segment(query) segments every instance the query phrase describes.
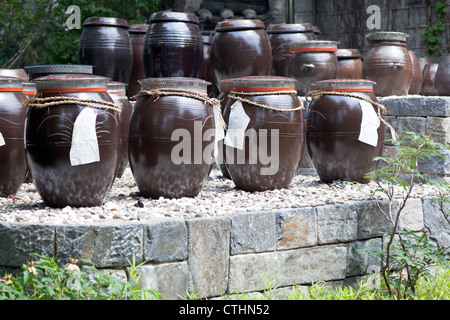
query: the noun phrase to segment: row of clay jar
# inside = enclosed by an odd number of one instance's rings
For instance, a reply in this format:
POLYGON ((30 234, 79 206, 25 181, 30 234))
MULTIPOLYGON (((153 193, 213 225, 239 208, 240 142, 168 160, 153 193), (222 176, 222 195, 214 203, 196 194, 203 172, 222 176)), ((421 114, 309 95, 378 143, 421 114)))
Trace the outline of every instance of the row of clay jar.
MULTIPOLYGON (((368 79, 376 83, 374 88, 376 96, 419 94, 422 90, 423 77, 418 59, 412 51, 406 49, 406 34, 398 32, 376 32, 367 36, 371 47, 363 59, 358 49, 337 49, 338 42, 317 39, 313 27, 309 23, 289 24, 273 24, 266 27, 262 21, 254 19, 231 19, 218 22, 215 28, 214 36, 202 36, 198 23, 198 19, 194 14, 177 12, 158 12, 151 15, 148 24, 128 26, 127 22, 121 18, 92 17, 85 20, 79 46, 79 64, 94 65, 94 74, 103 75, 113 80, 129 84, 128 95, 132 96, 139 91, 138 79, 166 77, 190 77, 204 79, 212 83, 208 90, 210 95, 217 95, 220 80, 248 76, 263 76, 272 75, 290 77, 298 80, 297 89, 302 96, 309 91, 310 84, 320 80, 340 78, 368 79)), ((438 74, 438 79, 447 79, 445 71, 448 67, 443 66, 438 74)), ((446 85, 437 86, 438 95, 448 95, 447 91, 438 89, 446 85)), ((442 64, 449 64, 443 59, 442 64)))

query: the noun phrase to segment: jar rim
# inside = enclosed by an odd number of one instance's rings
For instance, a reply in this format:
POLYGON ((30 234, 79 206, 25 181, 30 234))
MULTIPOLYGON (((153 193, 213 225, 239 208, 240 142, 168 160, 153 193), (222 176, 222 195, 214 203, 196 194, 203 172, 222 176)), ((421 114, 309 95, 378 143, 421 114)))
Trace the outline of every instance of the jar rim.
POLYGON ((135 24, 131 25, 128 31, 131 33, 146 33, 148 29, 149 25, 150 24, 135 24))
POLYGON ((37 91, 42 92, 56 90, 62 90, 60 92, 71 92, 72 89, 78 92, 88 91, 97 92, 106 92, 106 85, 109 78, 104 77, 96 75, 76 74, 57 74, 55 75, 50 75, 37 78, 33 80, 36 84, 37 91))
POLYGON ((224 92, 233 91, 254 91, 255 89, 259 89, 265 91, 278 91, 295 90, 295 84, 297 80, 292 78, 285 77, 279 76, 250 76, 246 77, 234 78, 228 79, 224 79, 219 81, 219 85, 220 91, 224 92))
POLYGON ((156 12, 151 14, 149 19, 148 22, 150 24, 156 22, 185 22, 190 23, 199 24, 199 22, 198 18, 195 14, 186 12, 159 11, 161 12, 156 12))
POLYGON ((93 74, 93 66, 89 65, 83 65, 61 64, 55 64, 53 65, 40 65, 26 66, 25 68, 29 76, 31 77, 36 74, 44 73, 55 74, 73 74, 71 73, 80 74, 93 74))
POLYGON ((247 30, 260 29, 264 29, 265 27, 264 23, 260 20, 254 19, 227 19, 217 23, 215 29, 216 32, 239 30, 247 30))
POLYGON ((164 88, 177 89, 184 89, 198 91, 205 91, 206 93, 207 86, 211 84, 211 83, 202 79, 197 78, 181 77, 163 77, 161 78, 149 78, 138 80, 143 90, 160 89, 164 88))
POLYGON ((111 26, 118 27, 129 28, 129 26, 126 20, 121 18, 111 17, 89 17, 87 18, 86 18, 83 24, 83 26, 111 26))
POLYGON ((326 51, 337 51, 337 45, 340 43, 336 41, 324 40, 305 40, 303 41, 297 42, 293 42, 289 44, 291 53, 294 51, 295 52, 310 51, 321 51, 322 48, 326 51))
POLYGON ((405 33, 401 32, 391 31, 377 31, 379 32, 374 32, 366 35, 367 38, 370 42, 375 41, 393 41, 406 42, 407 37, 409 37, 409 35, 405 33))
POLYGON ((318 90, 341 91, 350 91, 354 89, 366 89, 370 92, 373 92, 373 86, 377 83, 371 80, 363 79, 329 79, 327 80, 323 80, 317 81, 311 84, 311 90, 318 90))
POLYGON ((309 23, 299 23, 295 24, 269 24, 267 28, 267 33, 275 34, 282 33, 306 33, 313 32, 313 26, 309 23))

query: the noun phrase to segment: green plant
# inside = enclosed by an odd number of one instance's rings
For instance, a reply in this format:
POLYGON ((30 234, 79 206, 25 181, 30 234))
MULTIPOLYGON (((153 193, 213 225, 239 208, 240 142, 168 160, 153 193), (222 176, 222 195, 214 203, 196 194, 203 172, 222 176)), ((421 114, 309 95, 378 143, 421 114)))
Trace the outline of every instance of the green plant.
POLYGON ((446 29, 446 16, 447 10, 446 3, 442 1, 435 1, 434 5, 437 11, 437 19, 436 23, 427 26, 422 37, 428 44, 427 48, 429 57, 432 57, 439 58, 443 53, 442 47, 443 43, 442 38, 441 40, 442 35, 446 29))
POLYGON ((139 288, 139 278, 137 270, 141 265, 136 266, 134 257, 130 265, 128 281, 122 281, 110 273, 106 273, 96 269, 91 261, 84 259, 80 259, 84 264, 81 269, 77 264, 78 260, 71 259, 69 263, 63 266, 58 265, 55 257, 49 257, 35 254, 39 259, 22 266, 22 272, 16 276, 9 274, 5 275, 0 281, 0 300, 119 300, 133 300, 156 299, 164 297, 156 291, 152 290, 146 290, 139 288))
POLYGON ((434 142, 426 136, 412 132, 405 132, 403 140, 390 141, 396 145, 398 152, 395 158, 378 157, 374 160, 380 160, 382 164, 378 169, 366 175, 376 183, 377 188, 371 192, 372 196, 378 200, 377 194, 382 193, 388 200, 387 209, 382 207, 379 201, 377 201, 378 207, 385 217, 391 223, 392 228, 389 234, 385 234, 387 241, 383 250, 369 249, 359 251, 368 251, 377 256, 381 259, 381 273, 387 290, 390 295, 395 295, 398 299, 413 298, 415 294, 416 285, 420 278, 428 275, 426 267, 431 263, 445 264, 445 260, 442 257, 444 248, 438 248, 430 242, 426 233, 418 235, 408 230, 399 230, 399 224, 401 213, 410 197, 416 181, 421 180, 426 181, 426 177, 419 170, 420 162, 433 156, 444 157, 442 150, 449 147, 442 144, 434 142))

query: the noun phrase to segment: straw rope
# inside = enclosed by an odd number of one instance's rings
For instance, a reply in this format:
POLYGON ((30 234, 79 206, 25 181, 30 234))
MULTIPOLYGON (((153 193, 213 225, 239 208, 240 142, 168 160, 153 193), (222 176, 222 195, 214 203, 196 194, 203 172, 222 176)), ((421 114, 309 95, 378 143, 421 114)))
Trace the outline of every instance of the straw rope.
POLYGON ((304 108, 303 103, 299 98, 300 105, 299 107, 290 109, 284 109, 272 107, 264 104, 257 103, 248 99, 241 97, 242 96, 253 96, 272 95, 276 95, 293 93, 297 94, 297 91, 293 90, 287 91, 279 91, 257 92, 240 92, 230 91, 228 95, 229 98, 240 101, 253 106, 258 107, 265 109, 282 112, 293 112, 305 109, 304 108))
POLYGON ((59 96, 54 97, 38 98, 34 98, 28 99, 24 101, 24 106, 30 108, 32 107, 37 108, 45 108, 60 105, 70 104, 83 106, 87 107, 103 109, 121 112, 121 107, 118 105, 107 101, 94 99, 80 99, 75 97, 59 96))

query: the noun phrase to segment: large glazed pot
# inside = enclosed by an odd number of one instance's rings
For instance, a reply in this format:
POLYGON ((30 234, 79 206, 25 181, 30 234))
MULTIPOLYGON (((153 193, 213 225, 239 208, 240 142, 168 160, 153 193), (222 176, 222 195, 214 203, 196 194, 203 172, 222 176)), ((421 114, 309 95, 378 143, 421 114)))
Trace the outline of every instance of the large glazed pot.
POLYGON ((141 195, 145 197, 157 198, 161 197, 170 198, 193 197, 199 193, 208 177, 214 162, 213 154, 214 122, 213 107, 208 103, 207 90, 208 82, 200 79, 188 78, 149 78, 141 81, 142 88, 146 93, 138 98, 135 104, 130 122, 129 141, 129 164, 135 180, 141 195))
POLYGON ((272 63, 272 55, 270 42, 263 22, 259 20, 239 19, 231 19, 218 22, 215 28, 216 32, 213 39, 211 47, 211 62, 213 70, 215 82, 220 89, 219 84, 220 80, 227 79, 250 76, 266 76, 271 75, 272 63))
POLYGON ((140 90, 140 85, 138 81, 146 78, 145 76, 143 54, 144 46, 144 42, 145 36, 149 26, 148 24, 132 24, 129 30, 130 37, 132 45, 133 57, 133 64, 129 83, 128 88, 128 96, 131 97, 137 94, 140 90))
POLYGON ((289 77, 289 71, 291 56, 289 44, 293 42, 298 42, 308 40, 315 40, 316 37, 313 31, 313 26, 308 23, 300 23, 296 24, 270 24, 266 30, 268 34, 272 50, 273 61, 272 74, 278 76, 289 77))
POLYGON ((435 76, 435 88, 438 96, 450 96, 450 55, 448 54, 444 54, 446 55, 441 56, 435 76))
POLYGON ((299 95, 305 95, 311 90, 311 84, 317 81, 329 79, 336 79, 339 69, 338 61, 336 56, 337 46, 338 42, 323 40, 310 40, 301 42, 293 43, 290 46, 290 52, 293 54, 291 59, 290 70, 290 77, 296 79, 296 89, 299 95))
POLYGON ((224 110, 224 118, 227 123, 227 134, 224 140, 224 159, 226 167, 237 188, 248 191, 259 191, 288 188, 297 172, 298 167, 305 150, 305 132, 303 107, 296 93, 294 85, 295 80, 290 78, 273 76, 262 77, 254 76, 222 80, 221 85, 222 91, 227 86, 228 100, 224 110), (247 123, 242 126, 243 119, 247 119, 247 123))
POLYGON ((423 72, 423 81, 422 85, 421 94, 425 96, 436 96, 437 92, 435 88, 435 78, 438 67, 438 63, 433 63, 425 65, 423 72))
POLYGON ((23 144, 25 115, 26 115, 26 108, 22 105, 26 98, 22 90, 22 79, 9 77, 0 77, 0 173, 1 177, 0 182, 0 196, 5 197, 16 193, 19 189, 23 182, 27 171, 27 167, 25 159, 25 152, 23 144))
POLYGON ((35 99, 30 100, 27 113, 25 127, 25 142, 27 163, 36 188, 44 202, 51 207, 60 207, 71 206, 76 207, 101 206, 112 185, 116 175, 120 155, 119 150, 120 131, 119 122, 119 116, 120 108, 115 105, 107 92, 106 78, 96 76, 82 76, 58 75, 44 77, 36 79, 37 93, 36 98, 48 98, 44 101, 35 99))
POLYGON ((413 74, 408 94, 419 94, 421 90, 422 86, 423 79, 422 70, 418 59, 413 51, 408 51, 410 55, 412 64, 413 71, 412 74, 413 74))
POLYGON ((25 67, 29 76, 30 82, 37 78, 43 77, 48 75, 67 74, 81 74, 88 75, 93 74, 93 67, 89 65, 78 65, 66 64, 68 65, 60 64, 54 65, 37 65, 25 67))
POLYGON ((129 127, 132 110, 132 106, 126 95, 126 84, 118 82, 107 82, 107 91, 114 103, 118 105, 122 109, 119 115, 120 129, 120 159, 117 172, 117 177, 120 178, 123 174, 128 165, 128 141, 129 127))
POLYGON ((133 62, 132 44, 128 30, 129 26, 126 20, 120 18, 104 17, 90 17, 85 20, 83 24, 83 29, 80 40, 79 51, 79 64, 93 65, 93 74, 104 76, 114 81, 129 83, 133 62))
POLYGON ((311 87, 315 90, 323 90, 324 94, 310 103, 306 121, 307 131, 306 135, 307 147, 312 162, 321 180, 326 183, 338 180, 353 181, 364 183, 370 181, 364 176, 377 168, 378 162, 373 160, 375 156, 382 156, 384 136, 384 124, 379 120, 377 108, 370 103, 357 98, 339 95, 331 95, 326 93, 351 94, 378 102, 373 92, 373 82, 368 80, 346 79, 318 81, 311 87))
POLYGON ((406 48, 406 42, 407 34, 398 32, 376 32, 367 36, 372 48, 366 53, 363 63, 363 78, 377 82, 374 86, 374 92, 376 96, 405 95, 408 93, 413 74, 412 63, 408 50, 406 48))
POLYGON ((158 12, 151 15, 149 21, 149 27, 145 36, 143 57, 144 61, 144 67, 146 78, 173 77, 187 77, 200 78, 202 73, 203 53, 203 44, 197 16, 191 13, 177 12, 158 12))
POLYGON ((362 67, 363 63, 362 62, 361 55, 358 49, 337 49, 336 56, 338 60, 339 68, 337 79, 362 79, 362 67))

